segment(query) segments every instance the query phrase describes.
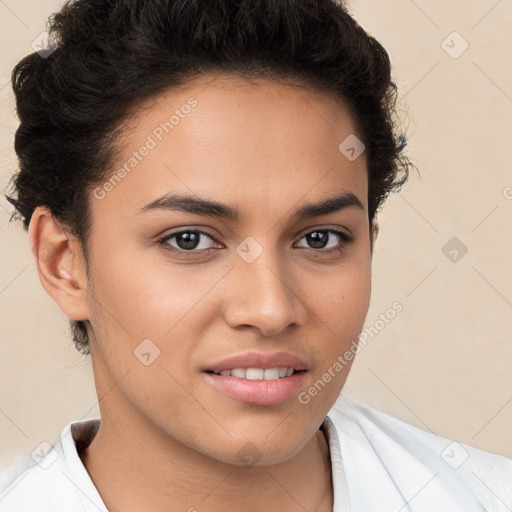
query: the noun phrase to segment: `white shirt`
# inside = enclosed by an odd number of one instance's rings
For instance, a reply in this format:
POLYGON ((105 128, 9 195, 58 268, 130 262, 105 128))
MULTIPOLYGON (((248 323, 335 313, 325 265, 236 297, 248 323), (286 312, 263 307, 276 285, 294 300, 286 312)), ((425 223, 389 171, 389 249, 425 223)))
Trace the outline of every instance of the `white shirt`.
MULTIPOLYGON (((510 512, 512 508, 512 458, 488 452, 438 436, 409 424, 342 394, 321 424, 329 445, 332 468, 334 500, 333 512, 503 512, 510 512)), ((100 418, 70 422, 64 429, 57 443, 44 447, 22 462, 0 472, 0 512, 108 512, 78 454, 77 445, 88 445, 98 430, 100 418)))

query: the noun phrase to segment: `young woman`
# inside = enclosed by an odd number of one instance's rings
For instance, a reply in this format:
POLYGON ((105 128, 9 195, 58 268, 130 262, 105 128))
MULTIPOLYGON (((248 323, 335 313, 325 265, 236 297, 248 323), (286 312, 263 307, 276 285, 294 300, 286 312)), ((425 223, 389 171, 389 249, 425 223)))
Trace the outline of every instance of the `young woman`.
POLYGON ((157 512, 241 510, 294 511, 497 511, 511 508, 512 460, 436 436, 344 396, 341 392, 350 369, 370 301, 372 249, 377 232, 376 214, 388 195, 404 184, 411 164, 403 153, 407 138, 394 125, 396 92, 386 51, 335 0, 217 0, 79 0, 66 4, 51 22, 52 47, 25 57, 14 69, 13 82, 20 122, 14 145, 21 164, 10 199, 28 231, 41 283, 70 321, 76 347, 91 358, 102 418, 70 422, 57 442, 28 462, 5 470, 0 495, 0 510, 157 512))

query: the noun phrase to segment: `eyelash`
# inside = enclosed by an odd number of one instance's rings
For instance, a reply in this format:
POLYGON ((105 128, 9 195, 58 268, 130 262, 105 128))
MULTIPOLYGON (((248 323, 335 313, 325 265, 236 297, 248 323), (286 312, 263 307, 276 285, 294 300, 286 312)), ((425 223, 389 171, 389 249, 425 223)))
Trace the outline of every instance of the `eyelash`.
MULTIPOLYGON (((180 231, 169 234, 158 240, 158 244, 162 246, 166 250, 184 257, 195 257, 199 254, 215 250, 215 248, 198 250, 197 249, 185 250, 175 248, 166 243, 171 239, 183 233, 195 233, 203 235, 214 241, 216 240, 209 234, 201 230, 185 229, 180 231)), ((347 245, 354 241, 353 237, 342 231, 330 228, 323 229, 315 229, 304 234, 300 239, 301 240, 312 233, 319 232, 324 232, 337 235, 342 241, 342 245, 347 245)), ((302 249, 311 250, 318 253, 325 253, 329 254, 334 251, 344 252, 342 248, 339 246, 328 249, 318 249, 302 247, 298 249, 302 249)))

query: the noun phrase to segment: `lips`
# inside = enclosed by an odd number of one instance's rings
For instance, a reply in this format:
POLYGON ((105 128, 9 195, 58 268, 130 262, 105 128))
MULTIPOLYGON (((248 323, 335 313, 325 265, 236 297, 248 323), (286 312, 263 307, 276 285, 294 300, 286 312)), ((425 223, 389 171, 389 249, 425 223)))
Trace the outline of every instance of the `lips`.
POLYGON ((251 368, 256 368, 265 370, 275 368, 290 368, 297 371, 304 370, 308 370, 307 365, 304 360, 292 354, 285 352, 263 353, 249 352, 232 356, 224 359, 207 367, 202 371, 218 373, 222 371, 237 369, 242 368, 246 369, 251 368))
POLYGON ((215 389, 224 395, 238 402, 243 402, 256 405, 265 406, 269 406, 276 405, 291 400, 294 395, 303 387, 306 377, 308 371, 298 371, 289 376, 272 380, 253 380, 231 376, 225 376, 206 371, 203 374, 205 381, 215 389))
POLYGON ((299 357, 287 352, 248 352, 226 358, 203 369, 204 379, 217 390, 235 400, 257 405, 276 405, 289 399, 300 390, 305 380, 308 370, 306 362, 299 357))

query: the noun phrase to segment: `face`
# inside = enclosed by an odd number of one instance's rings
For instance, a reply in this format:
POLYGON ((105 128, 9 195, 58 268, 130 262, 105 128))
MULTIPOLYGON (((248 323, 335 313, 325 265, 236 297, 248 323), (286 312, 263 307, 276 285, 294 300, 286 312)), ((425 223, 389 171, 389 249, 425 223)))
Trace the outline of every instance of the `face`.
POLYGON ((122 153, 109 178, 91 193, 92 232, 89 242, 91 274, 86 297, 95 378, 100 397, 116 387, 100 405, 104 416, 142 423, 185 446, 217 460, 237 464, 248 455, 262 465, 289 460, 313 436, 342 389, 352 361, 344 358, 361 332, 370 300, 371 255, 367 203, 368 187, 365 154, 350 160, 338 147, 349 135, 359 135, 348 109, 338 101, 310 90, 261 80, 250 83, 224 76, 208 82, 198 80, 143 104, 124 136, 122 153), (256 368, 245 375, 250 378, 212 374, 213 371, 256 368), (275 367, 295 369, 293 375, 276 379, 275 367), (330 208, 305 208, 337 197, 330 208), (277 353, 289 355, 287 359, 271 359, 277 353), (236 355, 242 360, 222 362, 236 355), (222 204, 213 207, 200 201, 222 204), (242 359, 250 353, 255 359, 242 359))

